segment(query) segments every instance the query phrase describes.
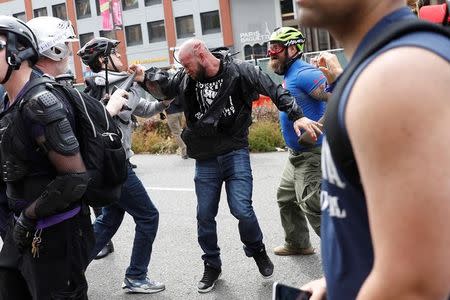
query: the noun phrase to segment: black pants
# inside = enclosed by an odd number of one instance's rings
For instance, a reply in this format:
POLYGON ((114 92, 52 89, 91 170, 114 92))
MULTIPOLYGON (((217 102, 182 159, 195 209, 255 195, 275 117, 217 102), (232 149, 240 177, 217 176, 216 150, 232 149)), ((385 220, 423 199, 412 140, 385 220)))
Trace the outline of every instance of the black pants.
POLYGON ((89 212, 85 209, 76 216, 53 226, 43 229, 41 236, 42 240, 39 252, 39 257, 33 257, 31 253, 31 246, 25 249, 23 253, 19 253, 12 238, 12 222, 7 234, 3 247, 0 253, 0 300, 25 300, 29 299, 42 300, 60 300, 64 299, 79 300, 87 299, 87 283, 84 273, 95 242, 89 212))

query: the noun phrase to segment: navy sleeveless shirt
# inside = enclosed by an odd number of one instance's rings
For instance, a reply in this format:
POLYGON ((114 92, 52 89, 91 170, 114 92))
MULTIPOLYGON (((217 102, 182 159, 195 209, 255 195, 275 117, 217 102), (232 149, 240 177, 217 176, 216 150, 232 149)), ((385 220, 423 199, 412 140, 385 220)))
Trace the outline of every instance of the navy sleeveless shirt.
MULTIPOLYGON (((322 147, 322 172, 323 176, 321 198, 322 214, 321 237, 322 261, 327 284, 327 299, 355 299, 361 287, 372 268, 373 262, 373 250, 369 225, 365 196, 361 185, 355 185, 348 180, 333 160, 328 143, 325 137, 322 147)), ((337 111, 327 113, 336 113, 341 134, 348 136, 344 121, 347 102, 355 81, 368 64, 376 57, 382 53, 394 48, 409 46, 426 49, 450 61, 450 39, 436 33, 418 32, 405 35, 398 39, 392 41, 364 62, 353 75, 347 84, 340 99, 337 111)), ((394 12, 380 20, 366 35, 356 51, 355 55, 367 47, 373 39, 394 22, 408 18, 416 18, 406 7, 394 12)))

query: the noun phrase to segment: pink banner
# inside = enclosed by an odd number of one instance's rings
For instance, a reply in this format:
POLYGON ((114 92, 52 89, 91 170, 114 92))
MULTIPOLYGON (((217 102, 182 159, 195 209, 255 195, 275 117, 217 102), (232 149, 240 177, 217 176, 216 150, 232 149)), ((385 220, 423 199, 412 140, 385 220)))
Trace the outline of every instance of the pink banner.
POLYGON ((112 30, 112 25, 110 11, 110 7, 109 0, 99 0, 100 6, 100 10, 102 18, 102 29, 105 30, 112 30))
POLYGON ((122 20, 122 11, 121 4, 120 0, 99 0, 100 6, 100 10, 102 18, 102 29, 106 31, 115 30, 121 30, 123 25, 122 20))
POLYGON ((115 31, 116 30, 121 30, 122 28, 123 23, 122 22, 122 9, 120 0, 111 0, 112 8, 112 17, 115 31))

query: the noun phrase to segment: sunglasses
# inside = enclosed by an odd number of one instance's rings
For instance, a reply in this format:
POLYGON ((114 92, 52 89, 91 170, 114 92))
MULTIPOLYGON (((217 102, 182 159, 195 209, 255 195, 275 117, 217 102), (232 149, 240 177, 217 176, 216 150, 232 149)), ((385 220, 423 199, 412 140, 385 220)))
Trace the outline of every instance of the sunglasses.
POLYGON ((282 52, 285 48, 285 46, 283 44, 279 43, 273 43, 268 45, 267 56, 271 56, 276 55, 282 52))
POLYGON ((7 43, 5 42, 7 41, 0 40, 0 51, 6 48, 7 43))

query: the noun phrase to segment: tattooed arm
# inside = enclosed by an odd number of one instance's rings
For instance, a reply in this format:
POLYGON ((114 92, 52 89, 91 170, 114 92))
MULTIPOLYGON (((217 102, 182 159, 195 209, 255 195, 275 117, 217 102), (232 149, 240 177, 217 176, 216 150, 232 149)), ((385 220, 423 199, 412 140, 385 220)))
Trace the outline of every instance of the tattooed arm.
POLYGON ((310 96, 317 100, 322 101, 327 101, 329 97, 331 94, 326 92, 325 89, 325 84, 320 84, 319 86, 310 93, 310 96))
MULTIPOLYGON (((316 57, 311 60, 311 64, 315 65, 324 75, 326 79, 328 84, 333 84, 339 76, 343 71, 343 70, 336 55, 325 51, 321 53, 318 57, 316 57)), ((309 95, 315 99, 323 101, 327 101, 331 94, 325 91, 325 84, 322 84, 319 86, 310 93, 309 95)))

